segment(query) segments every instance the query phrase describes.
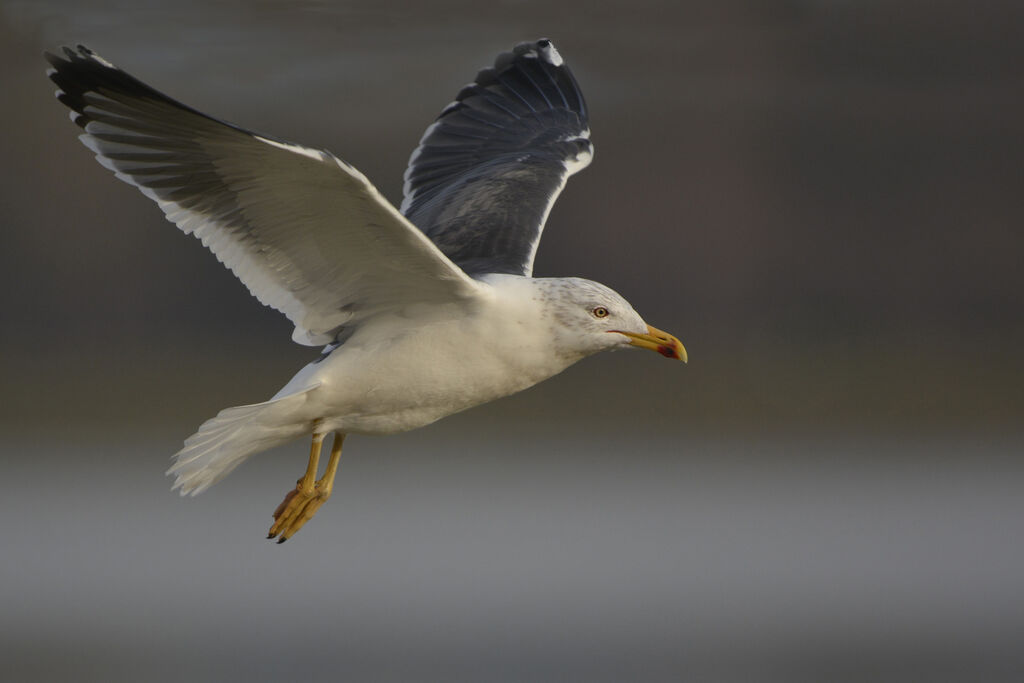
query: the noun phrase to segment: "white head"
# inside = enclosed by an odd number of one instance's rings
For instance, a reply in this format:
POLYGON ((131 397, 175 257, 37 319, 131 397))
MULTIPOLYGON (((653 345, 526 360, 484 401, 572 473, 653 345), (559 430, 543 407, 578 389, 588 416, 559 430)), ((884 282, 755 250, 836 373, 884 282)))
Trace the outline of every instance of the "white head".
POLYGON ((682 344, 673 336, 647 324, 623 297, 611 289, 597 282, 579 278, 535 278, 532 282, 542 300, 545 313, 550 317, 551 329, 555 331, 553 342, 558 349, 583 356, 602 351, 632 346, 656 351, 667 357, 687 362, 687 353, 682 344))

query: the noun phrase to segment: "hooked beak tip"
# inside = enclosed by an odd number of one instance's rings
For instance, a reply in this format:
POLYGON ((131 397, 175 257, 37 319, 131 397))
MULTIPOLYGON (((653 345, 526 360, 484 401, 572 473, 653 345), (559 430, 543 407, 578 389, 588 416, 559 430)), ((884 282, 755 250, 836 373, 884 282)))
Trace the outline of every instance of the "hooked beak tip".
POLYGON ((630 339, 629 344, 637 347, 655 351, 665 357, 688 363, 688 354, 682 343, 673 335, 648 325, 647 334, 640 334, 621 331, 615 331, 630 339))

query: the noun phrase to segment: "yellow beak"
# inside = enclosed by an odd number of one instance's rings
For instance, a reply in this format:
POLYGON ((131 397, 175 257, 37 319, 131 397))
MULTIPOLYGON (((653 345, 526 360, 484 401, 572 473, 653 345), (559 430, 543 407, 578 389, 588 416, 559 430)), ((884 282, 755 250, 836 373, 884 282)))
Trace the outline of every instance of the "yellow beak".
POLYGON ((616 330, 612 332, 631 338, 629 344, 638 347, 655 351, 666 357, 680 360, 685 363, 689 360, 686 350, 681 342, 673 335, 648 325, 648 334, 639 334, 616 330))

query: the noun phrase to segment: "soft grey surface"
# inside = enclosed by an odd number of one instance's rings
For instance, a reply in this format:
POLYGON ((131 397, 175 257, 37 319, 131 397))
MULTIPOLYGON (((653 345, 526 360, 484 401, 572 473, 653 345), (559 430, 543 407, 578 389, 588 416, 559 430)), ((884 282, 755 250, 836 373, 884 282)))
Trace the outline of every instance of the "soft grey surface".
POLYGON ((303 447, 281 449, 250 463, 225 483, 193 501, 171 495, 160 473, 170 437, 118 441, 113 447, 5 439, 3 448, 20 456, 0 483, 8 523, 0 575, 5 600, 0 632, 8 680, 467 680, 612 680, 793 681, 1018 680, 1024 669, 1018 638, 1024 627, 1024 544, 1020 543, 1024 480, 1020 438, 948 437, 695 439, 616 432, 599 437, 501 432, 490 435, 441 428, 385 439, 354 438, 331 503, 289 543, 279 547, 262 539, 273 506, 301 465, 303 447))

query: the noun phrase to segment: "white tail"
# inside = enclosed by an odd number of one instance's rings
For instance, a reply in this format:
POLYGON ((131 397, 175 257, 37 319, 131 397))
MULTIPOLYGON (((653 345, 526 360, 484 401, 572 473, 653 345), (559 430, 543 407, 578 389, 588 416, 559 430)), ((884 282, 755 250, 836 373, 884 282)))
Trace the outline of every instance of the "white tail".
POLYGON ((176 477, 172 489, 180 489, 181 495, 197 495, 222 479, 251 455, 284 443, 311 431, 308 423, 294 419, 295 409, 304 402, 306 391, 262 403, 228 408, 202 424, 198 431, 184 442, 184 447, 173 456, 174 464, 166 473, 176 477))

